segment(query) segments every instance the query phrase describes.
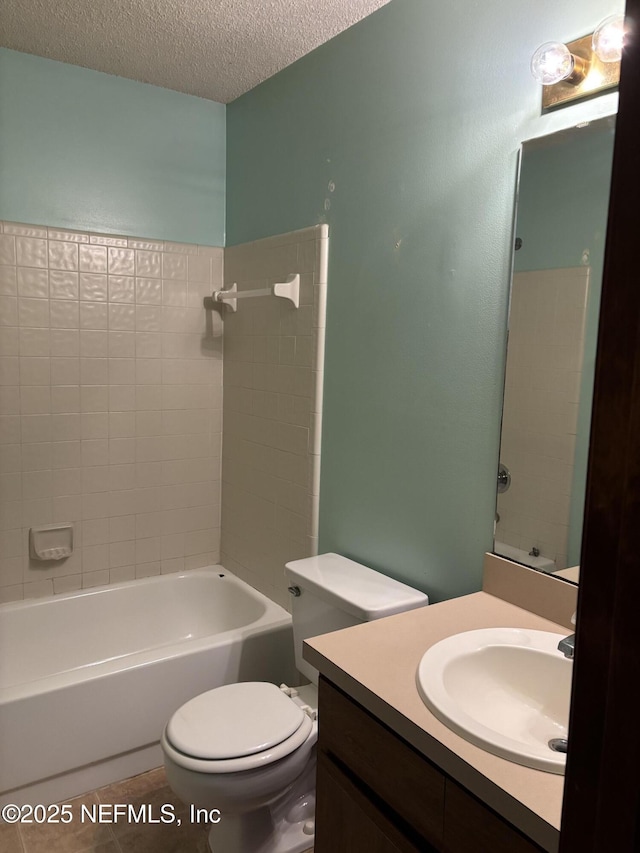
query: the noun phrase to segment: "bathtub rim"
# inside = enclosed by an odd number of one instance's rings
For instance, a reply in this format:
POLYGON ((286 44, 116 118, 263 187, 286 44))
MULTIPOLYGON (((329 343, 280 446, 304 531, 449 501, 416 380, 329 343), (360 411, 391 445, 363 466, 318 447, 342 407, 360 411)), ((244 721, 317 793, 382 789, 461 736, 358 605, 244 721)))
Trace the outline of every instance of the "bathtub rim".
POLYGON ((220 564, 214 564, 209 566, 104 585, 0 605, 0 616, 5 612, 15 612, 30 607, 42 606, 57 601, 89 597, 131 587, 139 588, 160 583, 177 582, 195 576, 207 577, 224 573, 224 578, 239 586, 249 595, 264 605, 264 612, 259 618, 245 625, 196 638, 157 645, 143 650, 101 661, 82 665, 28 681, 0 687, 0 704, 17 701, 46 692, 63 689, 81 682, 90 682, 126 669, 134 669, 154 663, 188 656, 216 645, 230 644, 238 640, 245 640, 291 624, 291 616, 286 610, 220 564))

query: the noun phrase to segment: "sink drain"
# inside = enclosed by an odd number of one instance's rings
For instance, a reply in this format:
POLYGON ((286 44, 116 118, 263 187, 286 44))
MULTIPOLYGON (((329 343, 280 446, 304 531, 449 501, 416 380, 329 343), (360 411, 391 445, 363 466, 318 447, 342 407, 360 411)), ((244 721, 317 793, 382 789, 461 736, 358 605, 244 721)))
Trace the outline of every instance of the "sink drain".
POLYGON ((548 745, 551 750, 555 752, 562 753, 567 753, 568 747, 568 742, 566 738, 554 738, 548 741, 548 745))

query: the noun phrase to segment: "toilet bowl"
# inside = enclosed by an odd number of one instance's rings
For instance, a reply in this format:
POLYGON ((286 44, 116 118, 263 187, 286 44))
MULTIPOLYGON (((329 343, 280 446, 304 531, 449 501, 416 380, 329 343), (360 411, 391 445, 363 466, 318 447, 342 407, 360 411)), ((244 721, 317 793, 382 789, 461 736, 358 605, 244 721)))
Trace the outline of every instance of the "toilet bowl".
MULTIPOLYGON (((201 694, 183 705, 172 717, 166 727, 161 740, 168 782, 177 795, 196 809, 217 810, 220 819, 210 827, 209 846, 216 853, 301 853, 312 847, 314 827, 315 747, 318 735, 314 709, 298 695, 298 691, 264 682, 249 682, 227 685, 201 694)), ((316 689, 309 685, 304 698, 313 701, 316 689)))
POLYGON ((224 685, 197 696, 177 710, 167 724, 161 740, 168 782, 175 793, 195 809, 215 810, 208 842, 212 853, 302 853, 313 847, 315 800, 315 747, 317 739, 317 671, 302 657, 303 639, 427 605, 427 595, 337 554, 326 554, 287 563, 285 571, 292 597, 292 622, 297 669, 313 683, 293 689, 264 682, 253 682, 224 685))

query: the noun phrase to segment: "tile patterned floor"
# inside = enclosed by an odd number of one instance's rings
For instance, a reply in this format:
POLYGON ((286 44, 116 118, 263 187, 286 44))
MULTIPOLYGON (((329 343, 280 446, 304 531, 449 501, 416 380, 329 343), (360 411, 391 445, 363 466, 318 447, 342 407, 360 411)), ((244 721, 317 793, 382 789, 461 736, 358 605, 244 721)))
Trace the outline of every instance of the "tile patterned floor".
POLYGON ((0 824, 0 852, 5 853, 210 853, 207 843, 208 827, 190 823, 187 807, 179 801, 168 786, 162 767, 140 775, 105 787, 68 801, 72 806, 74 821, 67 824, 0 824), (131 804, 138 808, 143 805, 152 806, 153 816, 159 815, 161 804, 173 804, 176 815, 181 818, 181 825, 116 823, 108 824, 94 824, 81 821, 79 817, 83 803, 89 808, 118 803, 131 804))

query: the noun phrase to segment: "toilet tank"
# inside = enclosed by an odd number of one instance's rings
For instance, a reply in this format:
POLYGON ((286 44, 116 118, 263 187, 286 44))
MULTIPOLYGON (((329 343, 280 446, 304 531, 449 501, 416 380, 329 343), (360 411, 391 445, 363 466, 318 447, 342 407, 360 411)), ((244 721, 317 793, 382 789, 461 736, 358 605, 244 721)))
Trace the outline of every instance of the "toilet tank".
POLYGON ((286 563, 285 574, 291 594, 295 658, 297 669, 317 685, 318 672, 302 657, 303 641, 307 638, 319 635, 427 605, 429 599, 424 593, 338 554, 328 553, 286 563))

